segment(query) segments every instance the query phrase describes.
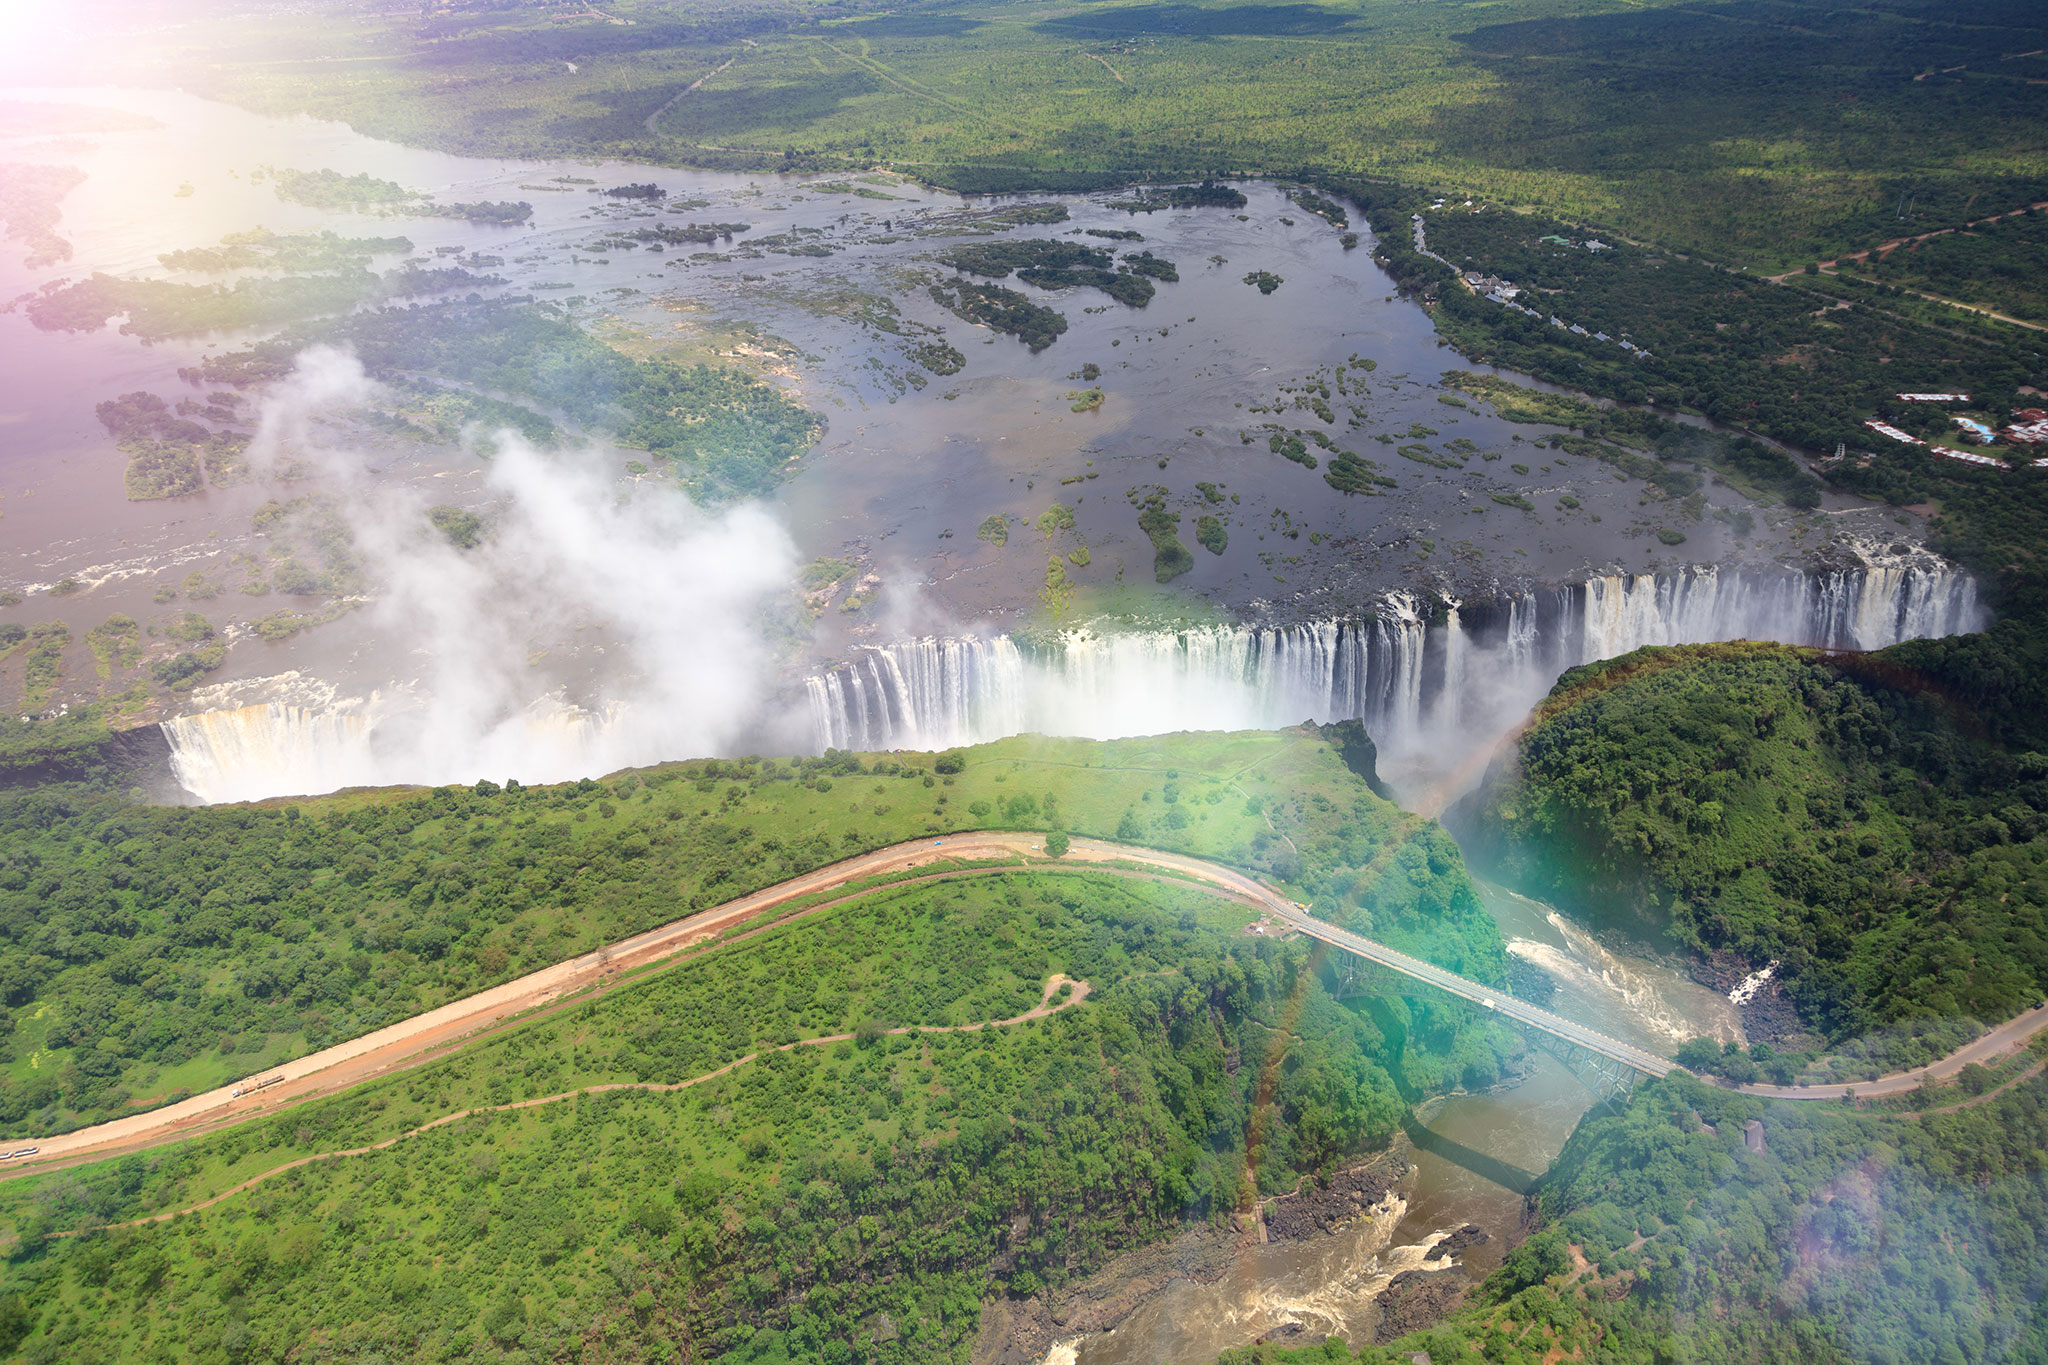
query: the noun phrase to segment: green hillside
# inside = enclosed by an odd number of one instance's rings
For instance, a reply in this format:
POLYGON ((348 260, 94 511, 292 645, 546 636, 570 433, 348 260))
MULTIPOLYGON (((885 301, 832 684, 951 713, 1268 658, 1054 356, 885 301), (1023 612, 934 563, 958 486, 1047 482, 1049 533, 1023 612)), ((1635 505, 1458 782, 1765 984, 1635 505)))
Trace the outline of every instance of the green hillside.
MULTIPOLYGON (((847 856, 931 833, 978 828, 1059 829, 1219 859, 1330 898, 1358 926, 1476 977, 1499 981, 1505 965, 1497 933, 1473 897, 1457 848, 1442 831, 1383 802, 1314 731, 1173 736, 1111 743, 1020 738, 946 755, 699 761, 553 787, 395 789, 254 806, 183 809, 142 805, 76 785, 0 795, 0 997, 10 1041, 0 1072, 0 1128, 44 1134, 199 1092, 847 856)), ((9 741, 25 765, 32 745, 9 741)), ((73 726, 49 729, 69 746, 73 726)))
POLYGON ((1312 942, 1244 935, 1249 913, 1197 890, 1063 868, 891 890, 701 957, 420 1070, 149 1154, 0 1184, 0 1222, 14 1234, 0 1294, 0 1350, 43 1361, 321 1359, 742 1360, 963 1360, 985 1298, 1062 1285, 1120 1250, 1224 1215, 1391 1141, 1404 1107, 1396 1074, 1433 1089, 1493 1081, 1511 1036, 1453 1003, 1392 1008, 1396 1036, 1325 993, 1332 966, 1312 942), (268 1170, 281 1173, 211 1207, 163 1223, 74 1237, 68 1231, 189 1208, 268 1170), (1057 991, 1047 1018, 1009 1024, 1045 997, 1056 973, 1087 983, 1085 1001, 1057 991), (381 1151, 292 1164, 399 1138, 381 1151), (482 1106, 499 1107, 419 1132, 420 1126, 482 1106))
POLYGON ((1520 742, 1512 769, 1497 774, 1480 799, 1474 855, 1512 881, 1592 919, 1703 952, 1729 952, 1750 966, 1773 962, 1809 1025, 1834 1043, 1855 1039, 1889 1070, 1951 1047, 1957 1020, 1999 1021, 2035 1003, 2048 985, 2048 880, 2040 871, 2048 813, 2048 758, 1990 747, 1911 664, 1913 650, 1835 660, 1768 644, 1648 650, 1565 674, 1520 742))

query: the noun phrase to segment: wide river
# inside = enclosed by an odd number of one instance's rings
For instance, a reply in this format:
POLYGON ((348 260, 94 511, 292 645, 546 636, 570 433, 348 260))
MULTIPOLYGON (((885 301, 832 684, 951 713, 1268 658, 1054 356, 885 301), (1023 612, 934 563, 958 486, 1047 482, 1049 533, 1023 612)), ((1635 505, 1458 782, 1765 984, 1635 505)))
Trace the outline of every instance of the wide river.
MULTIPOLYGON (((827 420, 823 440, 766 505, 804 559, 847 559, 874 580, 861 610, 831 610, 781 644, 783 666, 842 655, 851 642, 929 631, 1012 628, 1034 619, 1046 573, 1046 547, 1029 526, 1056 501, 1071 511, 1073 611, 1129 608, 1153 565, 1133 500, 1161 486, 1193 546, 1196 514, 1219 517, 1229 542, 1197 553, 1164 609, 1289 618, 1356 614, 1385 588, 1479 590, 1581 577, 1589 567, 1767 560, 1794 547, 1797 522, 1768 512, 1742 544, 1730 528, 1742 498, 1722 486, 1707 491, 1732 517, 1689 521, 1682 553, 1649 533, 1678 514, 1605 466, 1537 449, 1548 428, 1512 426, 1438 383, 1460 360, 1372 260, 1369 232, 1347 249, 1341 231, 1268 184, 1245 184, 1246 207, 1126 213, 1115 194, 966 199, 892 177, 734 176, 605 162, 484 160, 407 148, 308 117, 270 118, 171 91, 15 89, 0 99, 88 106, 147 116, 155 127, 50 137, 0 128, 0 160, 74 166, 87 177, 59 205, 71 259, 29 269, 21 242, 0 242, 0 296, 12 299, 95 272, 207 285, 238 277, 167 269, 158 255, 250 230, 409 239, 414 261, 468 260, 507 283, 483 291, 542 299, 631 354, 743 365, 781 385, 827 420), (933 302, 927 286, 956 278, 935 256, 954 246, 1031 237, 1157 253, 1180 270, 1143 309, 1085 290, 1029 291, 1065 316, 1070 329, 1043 352, 961 321, 933 302), (273 168, 365 174, 444 201, 524 200, 533 216, 518 226, 309 207, 277 197, 273 168), (1383 496, 1341 496, 1313 469, 1269 450, 1269 426, 1310 430, 1375 461, 1398 486, 1383 496), (622 233, 699 221, 746 225, 713 249, 636 247, 622 233), (939 332, 966 357, 958 374, 930 377, 913 365, 913 349, 939 332), (987 215, 1018 205, 1065 209, 1065 221, 999 230, 987 215), (1006 550, 975 536, 987 517, 1023 522, 1006 550), (1101 408, 1074 411, 1084 366, 1100 367, 1101 408), (660 186, 660 204, 599 194, 629 181, 660 186), (1253 271, 1282 277, 1271 295, 1244 283, 1253 271), (1327 388, 1329 419, 1311 410, 1327 388)), ((150 624, 165 584, 265 552, 249 516, 266 499, 311 491, 246 485, 153 503, 125 500, 122 457, 93 414, 96 403, 126 391, 198 397, 177 371, 260 338, 256 333, 188 335, 147 344, 119 330, 39 333, 19 307, 1 313, 0 586, 30 593, 22 620, 58 614, 80 635, 116 610, 150 624), (66 599, 36 593, 68 575, 87 587, 66 599)), ((361 612, 279 643, 236 639, 217 681, 310 671, 355 694, 407 676, 419 644, 361 612)), ((362 444, 378 478, 431 489, 432 500, 484 505, 494 496, 476 451, 371 440, 336 421, 321 439, 362 444)), ((526 650, 566 659, 583 642, 565 631, 526 650)), ((53 702, 85 699, 89 669, 70 669, 53 702)), ((597 458, 625 483, 631 452, 597 442, 597 458)))

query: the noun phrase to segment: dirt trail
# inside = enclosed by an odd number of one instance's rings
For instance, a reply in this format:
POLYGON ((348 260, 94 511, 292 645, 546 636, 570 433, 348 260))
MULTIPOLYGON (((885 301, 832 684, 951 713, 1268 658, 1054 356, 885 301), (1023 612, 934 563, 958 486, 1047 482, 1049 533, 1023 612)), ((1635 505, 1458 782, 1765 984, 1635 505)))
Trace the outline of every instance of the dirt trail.
MULTIPOLYGON (((495 1105, 473 1107, 449 1114, 379 1142, 302 1157, 255 1175, 203 1201, 141 1218, 54 1233, 53 1238, 75 1237, 86 1233, 159 1223, 207 1209, 281 1174, 310 1164, 385 1150, 405 1140, 479 1114, 516 1111, 589 1095, 628 1090, 670 1092, 691 1088, 725 1075, 765 1054, 757 1051, 740 1057, 712 1071, 678 1082, 629 1082, 599 1083, 546 1096, 495 1105)), ((1090 983, 1055 972, 1046 983, 1039 1005, 1008 1019, 949 1026, 904 1026, 885 1030, 885 1036, 978 1031, 985 1028, 1002 1028, 1049 1016, 1083 1003, 1091 992, 1090 983), (1063 985, 1074 988, 1068 998, 1054 1005, 1052 998, 1063 985)), ((783 1044, 769 1051, 784 1051, 854 1040, 854 1033, 837 1033, 783 1044)))
MULTIPOLYGON (((1915 245, 1928 240, 1969 230, 1978 226, 2020 216, 2037 209, 2048 208, 2048 199, 2005 212, 1967 221, 1958 227, 1948 227, 1886 241, 1874 247, 1818 262, 1818 268, 1826 272, 1848 260, 1866 261, 1873 256, 1883 259, 1901 246, 1915 245)), ((1804 272, 1802 267, 1777 275, 1763 277, 1773 282, 1782 283, 1804 272)), ((1971 306, 1957 303, 1958 308, 1971 306)))
MULTIPOLYGON (((850 858, 467 997, 387 1027, 264 1071, 285 1079, 259 1092, 237 1095, 249 1082, 236 1082, 165 1107, 40 1140, 17 1138, 0 1141, 0 1151, 37 1146, 35 1157, 5 1162, 0 1179, 156 1146, 289 1108, 380 1076, 425 1064, 500 1027, 579 1002, 586 992, 615 984, 624 976, 674 959, 767 910, 853 883, 944 862, 1007 860, 1010 866, 1054 867, 1038 849, 1041 837, 1025 833, 970 833, 917 839, 850 858)), ((1288 904, 1248 876, 1192 858, 1074 838, 1064 866, 1123 862, 1165 868, 1262 908, 1288 904)), ((896 882, 797 910, 761 930, 905 883, 896 882)), ((1005 868, 952 868, 918 880, 990 875, 1005 868)))
POLYGON ((1128 85, 1122 74, 1102 57, 1092 52, 1085 52, 1081 55, 1099 63, 1112 75, 1119 85, 1128 85))
POLYGON ((656 126, 658 121, 686 96, 698 89, 711 79, 728 69, 737 61, 740 54, 735 54, 717 67, 703 75, 673 96, 647 117, 643 125, 650 134, 657 136, 666 136, 656 126))

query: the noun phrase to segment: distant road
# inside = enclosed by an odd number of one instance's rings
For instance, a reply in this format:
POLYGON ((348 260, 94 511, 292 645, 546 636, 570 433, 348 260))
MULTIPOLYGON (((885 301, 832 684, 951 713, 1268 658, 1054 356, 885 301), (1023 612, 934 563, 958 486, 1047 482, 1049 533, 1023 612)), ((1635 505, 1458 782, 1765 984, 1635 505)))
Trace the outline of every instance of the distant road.
POLYGON ((2020 1047, 2048 1025, 2048 1005, 2021 1014, 1944 1057, 1924 1067, 1867 1081, 1834 1082, 1806 1087, 1752 1084, 1730 1087, 1744 1093, 1771 1098, 1797 1100, 1839 1100, 1844 1090, 1852 1090, 1857 1098, 1873 1098, 1910 1092, 1927 1079, 1942 1080, 1956 1075, 1966 1064, 1985 1063, 2020 1047))
MULTIPOLYGON (((974 832, 922 837, 849 858, 571 959, 175 1104, 47 1138, 0 1139, 0 1152, 36 1146, 36 1156, 0 1164, 0 1179, 170 1142, 272 1113, 431 1061, 529 1011, 563 1007, 593 988, 687 952, 759 913, 860 881, 943 862, 1019 858, 1034 868, 1124 862, 1171 871, 1260 909, 1300 932, 1391 970, 1650 1075, 1661 1076, 1683 1069, 1666 1059, 1312 916, 1284 896, 1246 873, 1204 859, 1074 836, 1063 864, 1050 863, 1039 850, 1043 836, 1026 833, 974 832), (236 1095, 256 1078, 282 1077, 259 1091, 236 1095)), ((1926 1076, 1941 1078, 2014 1047, 2048 1025, 2048 1006, 2017 1017, 1929 1067, 1850 1085, 1860 1097, 1910 1092, 1926 1076)), ((1732 1088, 1768 1098, 1809 1101, 1839 1098, 1842 1086, 1811 1087, 1748 1085, 1732 1088)), ((934 872, 933 877, 980 875, 973 868, 934 872)), ((816 904, 793 914, 810 914, 850 898, 816 904)))

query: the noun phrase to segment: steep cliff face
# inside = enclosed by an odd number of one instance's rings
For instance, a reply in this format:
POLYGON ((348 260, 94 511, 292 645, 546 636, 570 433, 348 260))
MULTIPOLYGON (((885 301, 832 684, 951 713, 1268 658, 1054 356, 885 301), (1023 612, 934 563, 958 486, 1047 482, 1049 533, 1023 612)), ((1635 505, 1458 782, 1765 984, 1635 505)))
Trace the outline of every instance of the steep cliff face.
POLYGON ((122 730, 110 728, 92 709, 49 720, 0 722, 0 792, 60 783, 86 783, 127 792, 138 791, 152 802, 178 804, 193 800, 172 772, 170 739, 157 724, 122 730))
POLYGON ((1641 932, 1661 932, 1687 950, 1776 963, 1792 1001, 1815 1028, 1835 1038, 1933 1016, 2001 1020, 2034 1001, 2048 978, 2048 880, 2036 871, 2037 840, 2048 827, 2048 758, 2010 754, 1969 736, 1937 695, 1882 655, 1820 658, 1774 645, 1735 644, 1649 650, 1566 673, 1466 810, 1467 849, 1477 865, 1580 916, 1641 932))
POLYGON ((1886 554, 1842 565, 1770 571, 1693 567, 1660 573, 1600 575, 1567 586, 1461 603, 1388 593, 1358 617, 1275 626, 1227 625, 1171 630, 1109 630, 1083 626, 1031 643, 1009 637, 928 637, 866 647, 855 658, 805 680, 815 746, 821 749, 941 748, 1023 731, 1108 737, 1186 729, 1275 728, 1310 721, 1363 720, 1377 746, 1385 775, 1430 810, 1421 789, 1464 783, 1458 774, 1480 761, 1566 669, 1649 646, 1754 638, 1843 650, 1867 650, 1980 629, 1985 619, 1972 578, 1931 554, 1886 554))

